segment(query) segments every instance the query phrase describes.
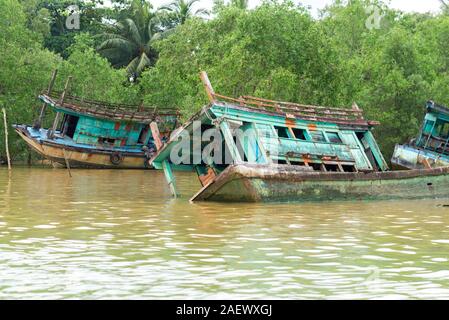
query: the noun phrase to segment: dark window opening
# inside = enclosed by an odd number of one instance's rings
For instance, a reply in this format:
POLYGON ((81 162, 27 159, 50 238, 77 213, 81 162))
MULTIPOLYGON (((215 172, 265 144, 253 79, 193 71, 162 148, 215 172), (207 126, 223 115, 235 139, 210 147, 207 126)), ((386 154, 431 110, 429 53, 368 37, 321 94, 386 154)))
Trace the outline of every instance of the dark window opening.
POLYGON ((290 138, 289 134, 288 133, 288 128, 284 127, 280 127, 276 126, 274 127, 278 134, 278 137, 283 138, 290 138))
POLYGON ((338 172, 340 171, 338 165, 332 164, 326 164, 324 165, 327 171, 332 172, 338 172))
POLYGON ((79 117, 71 115, 68 115, 65 121, 64 127, 65 135, 73 139, 77 126, 78 120, 79 122, 79 117))
POLYGON ((112 145, 114 144, 116 139, 109 138, 103 137, 99 137, 98 142, 102 144, 108 144, 112 145))
POLYGON ((346 172, 356 172, 355 166, 349 165, 342 165, 343 171, 346 172))
POLYGON ((305 163, 304 162, 296 161, 290 161, 291 166, 292 165, 299 166, 305 166, 305 163))
POLYGON ((326 142, 326 140, 323 132, 321 131, 310 131, 310 135, 311 135, 313 141, 318 142, 326 142))
POLYGON ((277 159, 277 163, 280 164, 287 164, 289 163, 285 160, 281 159, 277 159))
POLYGON ((294 134, 296 139, 303 140, 307 140, 306 137, 306 130, 304 129, 293 128, 292 130, 294 134))
POLYGON ((148 131, 149 131, 149 126, 147 125, 145 125, 142 129, 138 138, 137 144, 138 143, 139 144, 144 144, 146 140, 148 131))
POLYGON ((330 143, 342 143, 342 141, 339 136, 338 133, 330 132, 326 132, 326 134, 330 143))
POLYGON ((321 164, 317 163, 313 163, 309 165, 316 171, 321 171, 321 164))

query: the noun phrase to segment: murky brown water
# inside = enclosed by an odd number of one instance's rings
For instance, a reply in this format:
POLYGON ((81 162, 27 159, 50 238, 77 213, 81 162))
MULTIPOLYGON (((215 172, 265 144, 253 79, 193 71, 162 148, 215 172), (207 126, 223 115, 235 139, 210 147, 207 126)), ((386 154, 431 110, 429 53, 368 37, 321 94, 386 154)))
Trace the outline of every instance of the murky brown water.
POLYGON ((0 167, 0 298, 41 299, 168 298, 216 299, 227 298, 289 298, 296 299, 319 298, 367 299, 376 298, 449 298, 449 206, 449 200, 406 201, 305 204, 220 204, 212 203, 190 204, 187 199, 198 187, 196 177, 190 174, 178 175, 178 184, 186 197, 172 201, 161 172, 147 171, 72 170, 73 178, 69 178, 66 170, 15 168, 10 178, 6 169, 0 167))

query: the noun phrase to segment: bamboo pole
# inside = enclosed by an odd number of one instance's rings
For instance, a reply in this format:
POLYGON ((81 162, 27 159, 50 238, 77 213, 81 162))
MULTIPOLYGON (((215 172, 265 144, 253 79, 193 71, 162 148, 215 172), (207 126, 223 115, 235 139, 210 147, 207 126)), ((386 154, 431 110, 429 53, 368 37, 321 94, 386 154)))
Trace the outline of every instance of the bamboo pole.
POLYGON ((8 139, 8 130, 7 123, 6 112, 5 108, 2 108, 3 115, 4 121, 5 139, 5 146, 7 158, 8 168, 8 170, 11 170, 11 162, 9 150, 8 139))
MULTIPOLYGON (((47 105, 48 104, 44 102, 41 108, 39 116, 37 121, 35 125, 35 129, 40 129, 43 119, 47 105)), ((54 85, 58 70, 56 68, 53 72, 49 85, 47 91, 47 95, 50 95, 54 85)))
MULTIPOLYGON (((60 106, 63 106, 66 94, 68 90, 70 82, 71 82, 72 78, 72 76, 69 76, 65 84, 64 90, 60 98, 59 103, 60 106)), ((56 129, 59 122, 61 112, 58 112, 57 110, 56 114, 51 131, 51 135, 48 137, 52 139, 54 138, 56 129)))
POLYGON ((70 179, 72 177, 70 165, 66 155, 66 151, 65 149, 61 149, 63 150, 64 160, 65 158, 66 167, 68 170, 69 175, 70 179))

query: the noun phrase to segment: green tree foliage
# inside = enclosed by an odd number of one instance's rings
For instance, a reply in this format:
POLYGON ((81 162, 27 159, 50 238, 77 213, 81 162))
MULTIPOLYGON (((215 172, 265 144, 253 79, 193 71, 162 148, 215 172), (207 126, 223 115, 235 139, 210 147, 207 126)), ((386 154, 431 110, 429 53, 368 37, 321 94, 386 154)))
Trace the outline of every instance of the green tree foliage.
POLYGON ((165 6, 162 6, 159 10, 163 13, 165 13, 164 18, 165 25, 169 28, 173 28, 178 25, 183 24, 189 19, 195 16, 207 15, 208 11, 204 8, 194 9, 195 4, 197 4, 200 0, 176 0, 165 6))
MULTIPOLYGON (((41 44, 37 41, 38 37, 26 28, 27 18, 17 0, 0 0, 0 105, 6 108, 9 124, 18 123, 31 123, 37 113, 37 105, 36 96, 43 88, 44 84, 48 82, 52 71, 58 63, 60 59, 52 53, 44 49, 41 44)), ((12 159, 16 159, 24 155, 25 148, 11 128, 9 127, 10 146, 12 159)), ((4 135, 3 125, 1 125, 0 136, 0 158, 4 158, 5 154, 4 135)))
POLYGON ((72 82, 70 86, 70 93, 82 97, 87 97, 95 100, 106 101, 114 103, 139 104, 139 86, 128 83, 125 70, 112 68, 108 60, 97 53, 94 47, 94 39, 88 34, 82 34, 75 36, 75 42, 69 49, 70 55, 68 59, 60 64, 59 75, 56 87, 62 89, 68 76, 72 76, 72 82))
POLYGON ((147 67, 153 65, 157 57, 157 53, 152 45, 160 38, 158 19, 155 13, 151 11, 151 5, 148 3, 141 3, 137 0, 135 0, 132 5, 133 19, 129 17, 115 23, 108 28, 110 29, 101 36, 105 39, 100 45, 98 50, 103 56, 107 57, 115 67, 121 67, 125 65, 129 75, 134 74, 137 76, 147 67))

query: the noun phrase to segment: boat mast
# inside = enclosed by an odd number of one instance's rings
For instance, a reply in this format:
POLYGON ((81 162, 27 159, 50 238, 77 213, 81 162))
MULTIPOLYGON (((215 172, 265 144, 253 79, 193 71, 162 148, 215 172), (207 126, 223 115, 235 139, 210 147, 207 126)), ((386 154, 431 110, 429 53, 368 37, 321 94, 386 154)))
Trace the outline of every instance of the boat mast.
MULTIPOLYGON (((57 126, 58 125, 61 112, 60 111, 56 111, 56 114, 51 131, 49 137, 51 139, 55 138, 54 137, 57 126)), ((66 94, 68 90, 69 84, 71 82, 72 78, 72 76, 69 76, 65 84, 64 91, 63 91, 59 101, 59 105, 62 106, 64 102, 66 94)))
MULTIPOLYGON (((35 130, 39 130, 41 127, 47 104, 48 103, 44 102, 41 108, 39 116, 33 127, 35 130)), ((47 95, 50 95, 54 85, 58 70, 56 68, 53 72, 47 91, 47 95)))

